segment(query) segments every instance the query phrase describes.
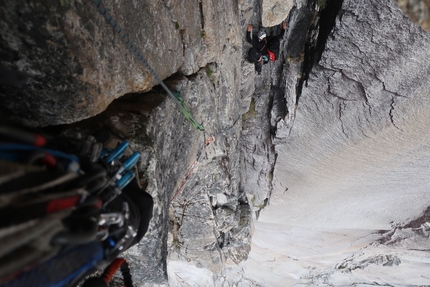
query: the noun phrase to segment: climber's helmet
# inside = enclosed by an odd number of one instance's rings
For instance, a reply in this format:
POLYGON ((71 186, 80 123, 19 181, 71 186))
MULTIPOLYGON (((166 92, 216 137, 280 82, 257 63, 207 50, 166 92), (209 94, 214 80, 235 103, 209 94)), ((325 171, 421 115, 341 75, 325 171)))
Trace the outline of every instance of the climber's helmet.
POLYGON ((259 41, 261 41, 265 39, 266 37, 266 33, 263 31, 259 31, 258 33, 258 37, 259 41))

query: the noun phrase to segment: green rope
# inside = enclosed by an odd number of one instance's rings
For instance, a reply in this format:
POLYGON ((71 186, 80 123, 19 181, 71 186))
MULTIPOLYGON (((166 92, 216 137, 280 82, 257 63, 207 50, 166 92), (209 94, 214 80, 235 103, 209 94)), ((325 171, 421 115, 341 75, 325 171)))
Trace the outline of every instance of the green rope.
POLYGON ((197 121, 195 120, 190 112, 186 106, 183 100, 180 96, 179 92, 174 92, 176 93, 173 93, 177 101, 178 104, 179 102, 179 107, 181 111, 184 116, 193 126, 196 130, 205 131, 204 126, 201 124, 197 123, 197 121))
POLYGON ((138 58, 150 72, 154 77, 158 83, 162 86, 167 93, 174 101, 178 106, 180 110, 184 116, 192 125, 195 129, 201 131, 205 131, 204 126, 198 123, 185 105, 184 101, 180 97, 178 92, 176 96, 172 92, 164 83, 147 61, 142 55, 139 51, 137 47, 132 43, 130 39, 125 32, 121 29, 117 23, 109 13, 100 0, 92 0, 92 3, 96 6, 98 10, 104 17, 108 22, 120 36, 122 40, 127 46, 138 58))

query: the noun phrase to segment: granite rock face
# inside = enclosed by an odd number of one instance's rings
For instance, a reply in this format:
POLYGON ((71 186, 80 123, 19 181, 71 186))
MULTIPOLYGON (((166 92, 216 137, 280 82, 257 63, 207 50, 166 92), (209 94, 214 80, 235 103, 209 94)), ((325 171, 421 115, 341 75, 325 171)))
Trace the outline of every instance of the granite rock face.
MULTIPOLYGON (((174 103, 168 99, 164 101, 149 113, 139 116, 135 113, 121 114, 122 119, 133 118, 122 131, 137 131, 148 140, 132 144, 135 150, 147 151, 148 155, 144 164, 142 181, 147 184, 146 191, 152 194, 155 200, 154 216, 151 222, 149 231, 138 245, 125 253, 132 265, 134 281, 138 282, 167 283, 167 264, 178 264, 184 262, 216 274, 221 274, 223 267, 230 262, 239 262, 246 259, 250 249, 252 230, 252 216, 245 194, 239 188, 241 179, 240 172, 240 148, 239 143, 241 127, 240 113, 246 112, 241 106, 240 98, 232 96, 239 93, 239 86, 233 89, 226 86, 231 81, 236 82, 240 64, 231 60, 219 65, 209 78, 205 68, 190 77, 178 77, 165 82, 173 89, 181 93, 186 104, 194 113, 195 117, 205 123, 207 137, 201 132, 194 130, 190 124, 186 122, 174 103), (215 141, 206 146, 205 140, 213 134, 215 141), (230 108, 217 112, 216 108, 221 106, 230 108), (131 122, 139 122, 140 126, 132 125, 131 122)), ((237 57, 241 50, 229 47, 231 53, 226 53, 225 57, 237 57)), ((106 125, 117 131, 121 125, 117 122, 106 125)), ((117 118, 112 116, 110 122, 117 118)), ((144 97, 151 95, 147 93, 144 97)))
MULTIPOLYGON (((360 139, 367 131, 372 134, 389 125, 396 126, 406 119, 396 111, 406 105, 411 106, 413 102, 405 100, 428 89, 426 77, 429 70, 429 61, 420 61, 428 56, 428 36, 422 33, 419 28, 409 23, 395 5, 379 4, 372 2, 351 4, 345 1, 332 36, 334 40, 328 42, 321 60, 315 69, 313 75, 314 79, 308 82, 309 86, 302 91, 306 94, 307 99, 302 98, 305 103, 299 105, 300 113, 304 113, 301 118, 311 122, 313 126, 307 126, 306 129, 315 129, 318 133, 329 130, 341 132, 339 137, 347 139, 360 139), (396 37, 390 36, 394 32, 392 21, 387 20, 394 15, 404 29, 395 29, 396 37), (313 103, 315 108, 308 108, 309 103, 313 103), (318 113, 312 112, 317 108, 318 113), (326 113, 320 118, 321 113, 326 113)), ((297 126, 295 132, 299 132, 301 128, 297 126)), ((308 135, 313 138, 314 132, 308 135)))
POLYGON ((307 40, 308 32, 311 22, 313 19, 314 11, 305 6, 299 9, 292 9, 291 14, 290 12, 288 31, 286 37, 289 40, 285 42, 284 49, 286 56, 292 58, 299 58, 304 49, 303 49, 305 44, 307 40))
MULTIPOLYGON (((268 205, 273 188, 273 167, 276 161, 276 156, 272 139, 278 121, 285 118, 288 113, 286 108, 284 94, 286 89, 294 89, 297 74, 291 75, 293 82, 289 84, 282 80, 284 60, 288 56, 281 47, 278 59, 263 66, 261 75, 257 75, 253 65, 246 61, 242 61, 242 80, 241 97, 251 99, 242 118, 241 148, 242 152, 242 178, 246 178, 241 187, 245 192, 255 218, 258 218, 260 211, 268 205)), ((252 24, 254 28, 260 26, 260 19, 265 19, 264 12, 264 2, 262 8, 259 1, 244 1, 240 7, 242 20, 241 24, 243 33, 242 40, 244 44, 242 50, 242 54, 245 59, 251 45, 246 41, 245 33, 247 24, 252 24)), ((280 31, 280 25, 273 27, 265 27, 267 35, 278 35, 280 31)), ((280 45, 282 47, 291 42, 290 29, 287 29, 286 35, 280 45)), ((301 63, 296 60, 295 70, 299 75, 301 63)), ((304 41, 301 47, 296 44, 296 49, 303 50, 304 41)), ((293 19, 288 23, 294 26, 297 22, 293 19)), ((307 30, 302 31, 306 36, 307 30)))
MULTIPOLYGON (((189 79, 179 78, 169 83, 184 95, 184 100, 190 108, 197 112, 193 115, 204 122, 207 134, 215 136, 215 141, 206 146, 204 134, 196 131, 187 123, 183 124, 182 116, 172 102, 167 101, 156 109, 147 128, 147 132, 154 141, 154 155, 157 159, 155 170, 148 177, 158 184, 147 188, 163 195, 163 201, 157 214, 161 219, 155 221, 166 227, 162 229, 158 224, 154 225, 154 236, 158 237, 164 233, 162 240, 158 239, 160 245, 167 241, 170 261, 187 261, 198 267, 208 269, 215 273, 220 273, 225 262, 231 260, 239 262, 244 259, 249 251, 252 225, 252 219, 245 195, 239 190, 240 180, 240 153, 239 140, 241 128, 241 105, 240 98, 232 96, 239 93, 239 87, 232 84, 239 80, 240 62, 235 62, 232 58, 240 56, 240 50, 229 46, 230 52, 224 55, 232 59, 220 62, 229 64, 220 64, 209 80, 205 70, 200 71, 189 79), (170 223, 170 230, 166 225, 170 223)), ((152 240, 152 230, 140 246, 145 246, 145 240, 152 240)), ((153 252, 150 248, 148 260, 153 252)))
POLYGON ((307 5, 313 1, 301 0, 290 0, 286 1, 276 0, 262 0, 261 3, 261 22, 264 27, 270 27, 278 25, 288 17, 292 8, 294 7, 299 9, 307 5))
POLYGON ((142 160, 139 164, 139 181, 155 199, 154 215, 148 233, 142 241, 128 253, 136 282, 167 283, 167 261, 183 260, 220 275, 226 263, 237 263, 246 259, 250 249, 252 230, 252 210, 242 187, 240 134, 242 129, 242 115, 250 107, 252 84, 242 83, 242 32, 239 23, 239 7, 236 1, 141 1, 105 3, 107 9, 154 69, 170 88, 180 93, 184 102, 195 118, 205 126, 205 133, 195 131, 173 101, 159 87, 152 90, 157 83, 153 77, 120 40, 118 35, 90 2, 64 1, 56 3, 36 1, 2 1, 1 81, 2 118, 33 126, 55 125, 76 122, 107 110, 98 116, 65 128, 67 133, 79 132, 84 135, 106 126, 115 135, 129 141, 132 148, 140 152, 142 160), (215 141, 206 146, 205 141, 210 135, 215 141), (242 85, 250 87, 248 92, 241 92, 242 85), (108 107, 111 102, 127 94, 108 107))
MULTIPOLYGON (((217 55, 205 59, 212 62, 205 67, 196 71, 196 60, 185 62, 181 68, 185 76, 176 75, 167 80, 166 84, 173 90, 178 91, 195 118, 204 124, 206 133, 196 131, 184 118, 172 100, 168 99, 153 110, 143 131, 151 140, 151 158, 144 174, 148 182, 147 191, 151 193, 156 200, 153 219, 148 233, 138 246, 129 251, 127 255, 135 267, 134 276, 138 282, 167 283, 167 263, 185 262, 220 275, 225 264, 245 260, 250 249, 252 230, 252 215, 244 191, 239 188, 241 184, 240 163, 240 134, 242 127, 241 115, 246 112, 251 98, 248 94, 241 96, 241 38, 239 33, 233 33, 219 38, 226 40, 225 44, 217 43, 217 55), (216 140, 208 145, 204 142, 211 136, 216 140)), ((210 9, 224 9, 222 14, 230 15, 228 29, 234 32, 238 27, 238 7, 231 2, 210 9)), ((187 49, 198 51, 194 56, 201 56, 201 48, 207 53, 208 47, 196 48, 194 44, 189 44, 187 49)), ((214 35, 205 34, 208 39, 214 35)))
POLYGON ((430 73, 430 37, 407 19, 393 1, 345 0, 318 64, 304 64, 310 26, 315 24, 315 1, 227 1, 186 0, 138 1, 104 3, 170 89, 178 91, 194 117, 205 126, 205 133, 194 130, 171 99, 160 89, 152 76, 125 46, 90 2, 73 1, 3 1, 0 22, 2 40, 0 44, 1 117, 34 126, 69 123, 91 117, 109 108, 102 114, 69 129, 88 134, 101 127, 107 127, 115 134, 129 141, 133 149, 140 152, 139 181, 155 199, 154 216, 148 233, 140 243, 125 254, 130 262, 135 282, 148 286, 155 284, 221 286, 281 286, 303 283, 311 286, 344 279, 360 283, 363 277, 348 277, 348 270, 403 266, 402 252, 428 245, 420 245, 429 233, 427 218, 424 214, 420 221, 389 226, 389 221, 403 221, 418 216, 428 205, 428 181, 425 173, 428 163, 430 89, 427 78, 430 73), (264 65, 260 76, 255 73, 254 66, 243 59, 249 47, 245 39, 246 25, 250 23, 257 27, 263 25, 269 35, 279 33, 279 23, 286 19, 288 24, 278 61, 264 65), (336 242, 337 236, 342 237, 341 251, 329 245, 328 256, 305 261, 321 251, 320 242, 336 242), (369 232, 385 230, 370 237, 366 251, 356 234, 367 238, 369 232), (259 218, 253 248, 251 252, 251 237, 254 232, 253 218, 259 218), (299 83, 308 66, 314 66, 306 82, 299 83), (368 206, 357 219, 352 211, 368 206), (294 270, 300 279, 288 277, 287 270, 294 270), (393 175, 386 166, 399 167, 393 175), (379 197, 362 201, 370 193, 379 197), (415 175, 413 182, 408 182, 408 176, 415 175), (325 262, 311 267, 319 259, 325 262), (371 249, 379 243, 383 248, 371 249))
MULTIPOLYGON (((2 72, 15 80, 7 80, 3 85, 1 95, 4 111, 11 115, 12 119, 29 125, 38 126, 75 122, 95 115, 106 109, 109 103, 123 94, 148 90, 156 83, 148 71, 138 62, 109 26, 90 1, 64 1, 60 3, 52 3, 48 1, 5 1, 1 3, 2 49, 3 55, 1 65, 2 72)), ((179 32, 171 21, 158 21, 153 12, 157 7, 149 2, 125 2, 114 6, 107 3, 107 9, 151 63, 159 57, 165 61, 157 71, 163 79, 179 69, 184 60, 179 32), (157 47, 160 43, 166 43, 166 47, 157 47), (138 13, 129 13, 132 11, 141 11, 138 13)), ((158 17, 169 18, 167 9, 159 9, 158 17)))
MULTIPOLYGON (((75 122, 95 115, 103 111, 115 99, 127 93, 149 91, 156 83, 155 79, 130 51, 90 1, 72 1, 58 3, 50 1, 2 1, 1 6, 1 54, 0 73, 2 77, 2 88, 0 95, 2 102, 2 114, 15 121, 34 126, 42 126, 75 122)), ((106 8, 135 45, 163 79, 179 71, 189 75, 217 59, 223 51, 222 47, 229 42, 233 45, 240 45, 235 40, 239 32, 237 26, 230 24, 237 21, 237 8, 228 10, 232 6, 221 1, 216 2, 197 1, 121 1, 114 4, 106 0, 106 8), (224 14, 222 18, 215 17, 220 14, 224 14)))
MULTIPOLYGON (((430 282, 426 274, 428 269, 428 216, 429 196, 428 164, 430 160, 429 133, 430 86, 427 78, 430 72, 430 36, 405 16, 394 1, 345 1, 336 19, 334 29, 329 36, 320 60, 311 72, 298 102, 296 89, 285 90, 285 102, 290 113, 278 121, 275 137, 277 159, 274 171, 274 187, 269 206, 261 213, 253 239, 255 243, 247 261, 243 265, 249 278, 264 286, 279 286, 301 284, 309 286, 351 286, 359 282, 367 286, 378 285, 428 285, 430 282), (274 277, 255 275, 258 269, 262 274, 276 270, 274 277), (422 220, 413 224, 407 222, 421 216, 422 220), (281 270, 295 270, 293 276, 281 270)), ((291 82, 291 76, 285 68, 283 81, 291 82)))

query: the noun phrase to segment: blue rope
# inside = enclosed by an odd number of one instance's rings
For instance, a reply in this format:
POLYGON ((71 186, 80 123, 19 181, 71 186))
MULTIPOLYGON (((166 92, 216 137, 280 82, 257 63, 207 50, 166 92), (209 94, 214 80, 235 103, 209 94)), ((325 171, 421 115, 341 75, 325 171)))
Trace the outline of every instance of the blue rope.
POLYGON ((58 157, 66 159, 70 161, 74 161, 78 163, 80 163, 80 161, 78 157, 74 155, 64 153, 60 151, 33 146, 29 145, 21 144, 0 144, 0 152, 5 152, 10 153, 16 151, 39 151, 48 153, 55 157, 58 157))
POLYGON ((178 101, 177 97, 176 97, 164 83, 140 52, 139 52, 137 47, 132 43, 130 39, 109 13, 100 0, 92 0, 92 3, 97 7, 98 11, 102 14, 109 24, 113 27, 115 32, 119 34, 122 40, 126 45, 138 58, 150 72, 167 93, 174 101, 178 106, 181 111, 184 115, 187 120, 190 121, 194 128, 201 131, 205 130, 203 125, 198 123, 190 113, 182 101, 178 101))

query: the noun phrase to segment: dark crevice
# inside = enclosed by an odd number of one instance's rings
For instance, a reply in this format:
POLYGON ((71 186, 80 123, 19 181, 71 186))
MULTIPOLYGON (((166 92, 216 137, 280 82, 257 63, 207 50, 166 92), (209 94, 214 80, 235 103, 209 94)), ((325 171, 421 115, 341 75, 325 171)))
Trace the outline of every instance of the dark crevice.
MULTIPOLYGON (((150 112, 161 104, 168 96, 165 90, 160 85, 152 87, 151 91, 130 93, 126 94, 111 102, 105 110, 99 114, 89 118, 74 123, 51 126, 47 126, 41 129, 44 132, 51 134, 66 134, 78 132, 84 137, 89 135, 100 129, 106 128, 111 129, 112 132, 121 138, 124 138, 120 131, 114 131, 111 122, 112 117, 121 115, 123 121, 132 115, 140 117, 139 123, 144 126, 149 119, 150 112)), ((180 73, 176 73, 164 81, 169 87, 169 83, 174 83, 184 76, 180 73)), ((150 140, 143 132, 140 136, 142 141, 150 143, 150 140)))
POLYGON ((383 90, 389 93, 393 94, 393 96, 405 98, 409 98, 408 97, 400 94, 395 91, 393 91, 389 90, 386 86, 386 83, 382 80, 378 78, 377 78, 381 83, 383 87, 383 90))
MULTIPOLYGON (((282 76, 276 80, 275 78, 270 88, 267 115, 270 123, 269 128, 269 135, 273 138, 276 136, 277 124, 280 120, 285 118, 288 113, 288 108, 286 103, 285 94, 285 83, 282 83, 282 76)), ((279 60, 277 64, 273 69, 273 73, 277 75, 283 75, 284 71, 283 72, 284 66, 279 60)), ((283 58, 284 56, 283 51, 280 51, 280 57, 283 58)))
POLYGON ((336 18, 342 6, 343 0, 331 0, 327 2, 327 6, 320 11, 320 16, 319 33, 316 48, 315 58, 318 64, 320 60, 323 52, 325 48, 326 43, 329 36, 334 27, 336 18))
POLYGON ((202 1, 199 1, 199 7, 201 22, 201 29, 204 30, 205 23, 204 22, 203 6, 203 5, 202 1))
POLYGON ((395 99, 393 95, 392 97, 390 106, 389 117, 391 122, 394 127, 400 130, 401 130, 401 129, 397 127, 394 121, 394 117, 393 113, 395 108, 394 105, 395 107, 395 99))
POLYGON ((133 93, 127 94, 115 100, 109 105, 105 111, 93 117, 77 122, 70 124, 52 126, 48 126, 43 129, 46 132, 58 134, 66 130, 75 129, 79 130, 82 129, 88 130, 92 132, 106 126, 110 118, 121 113, 130 113, 142 116, 142 119, 147 119, 148 114, 156 107, 164 101, 167 96, 155 90, 145 93, 133 93))
MULTIPOLYGON (((307 40, 304 49, 304 56, 302 68, 302 75, 297 84, 296 89, 296 103, 298 103, 301 95, 304 83, 306 85, 313 67, 320 62, 327 40, 334 27, 336 18, 342 6, 343 0, 331 0, 326 2, 326 7, 315 13, 314 16, 313 21, 310 26, 307 35, 307 40)), ((308 3, 308 8, 313 11, 315 11, 316 1, 310 0, 308 3)))
POLYGON ((296 103, 298 104, 302 92, 303 86, 308 81, 309 75, 312 70, 313 65, 314 61, 316 47, 315 46, 315 38, 318 33, 319 17, 318 13, 314 14, 313 23, 310 25, 307 36, 307 40, 304 47, 304 55, 302 67, 302 75, 298 82, 296 86, 296 103))
POLYGON ((224 232, 220 232, 220 234, 218 238, 217 237, 217 241, 218 247, 222 249, 225 246, 227 242, 226 241, 226 234, 224 232))

